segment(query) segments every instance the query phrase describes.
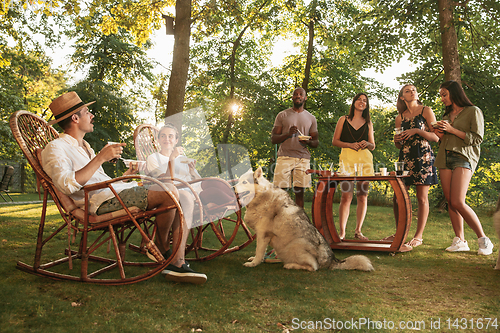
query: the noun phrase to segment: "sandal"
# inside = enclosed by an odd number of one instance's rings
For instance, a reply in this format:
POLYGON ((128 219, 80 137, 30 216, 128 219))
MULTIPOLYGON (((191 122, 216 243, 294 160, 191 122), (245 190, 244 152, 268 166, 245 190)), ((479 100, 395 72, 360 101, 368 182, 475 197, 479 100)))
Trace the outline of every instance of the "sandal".
POLYGON ((362 240, 365 241, 370 240, 360 232, 355 232, 354 237, 356 239, 362 240))
POLYGON ((423 239, 415 238, 414 236, 414 238, 405 244, 413 247, 417 247, 423 244, 423 239))
POLYGON ((395 234, 394 234, 390 236, 388 236, 382 239, 382 241, 393 241, 395 238, 395 234))
POLYGON ((405 244, 401 245, 401 246, 399 250, 399 252, 408 252, 412 250, 413 248, 412 246, 405 244))

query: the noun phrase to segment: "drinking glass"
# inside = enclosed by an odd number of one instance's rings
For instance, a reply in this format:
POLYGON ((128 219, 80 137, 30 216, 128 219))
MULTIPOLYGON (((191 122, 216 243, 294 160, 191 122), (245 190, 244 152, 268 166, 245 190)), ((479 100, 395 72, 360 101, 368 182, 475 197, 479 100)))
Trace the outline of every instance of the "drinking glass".
POLYGON ((404 162, 395 162, 395 166, 396 174, 399 175, 403 175, 404 167, 404 162))
MULTIPOLYGON (((118 158, 114 158, 108 161, 111 163, 116 163, 118 160, 118 158)), ((108 141, 108 145, 120 144, 118 143, 120 142, 114 142, 108 141)))

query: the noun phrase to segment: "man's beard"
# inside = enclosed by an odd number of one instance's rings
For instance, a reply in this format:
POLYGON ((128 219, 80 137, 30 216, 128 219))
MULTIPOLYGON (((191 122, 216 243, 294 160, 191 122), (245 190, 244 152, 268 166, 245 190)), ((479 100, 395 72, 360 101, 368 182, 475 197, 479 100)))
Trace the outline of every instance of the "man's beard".
POLYGON ((294 106, 295 108, 299 108, 303 106, 304 104, 304 102, 298 102, 300 103, 294 102, 294 106))

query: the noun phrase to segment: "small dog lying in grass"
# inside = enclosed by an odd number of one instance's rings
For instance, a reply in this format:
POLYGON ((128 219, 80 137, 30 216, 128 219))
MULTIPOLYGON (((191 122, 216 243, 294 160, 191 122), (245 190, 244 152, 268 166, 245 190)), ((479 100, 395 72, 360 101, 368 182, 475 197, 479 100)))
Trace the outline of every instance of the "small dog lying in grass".
POLYGON ((285 269, 300 269, 315 271, 321 268, 370 271, 375 270, 367 256, 357 255, 351 256, 343 260, 338 260, 324 238, 312 224, 303 209, 296 205, 287 192, 273 185, 263 177, 262 169, 258 168, 254 174, 251 169, 240 178, 235 190, 242 205, 246 206, 245 223, 256 232, 256 255, 243 265, 247 267, 255 267, 263 261, 266 249, 268 245, 272 246, 283 263, 285 269))

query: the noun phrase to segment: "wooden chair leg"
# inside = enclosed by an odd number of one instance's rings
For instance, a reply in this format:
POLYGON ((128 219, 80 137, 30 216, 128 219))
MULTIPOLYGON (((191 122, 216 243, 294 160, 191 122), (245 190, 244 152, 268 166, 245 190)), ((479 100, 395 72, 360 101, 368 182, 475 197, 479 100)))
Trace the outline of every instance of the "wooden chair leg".
POLYGON ((118 265, 121 278, 125 280, 125 274, 123 264, 122 257, 120 253, 120 250, 113 227, 114 226, 109 225, 109 230, 114 247, 116 256, 116 261, 118 265))
POLYGON ((39 228, 38 230, 37 241, 34 263, 34 268, 35 270, 39 268, 41 264, 41 257, 43 245, 43 237, 45 222, 47 207, 48 194, 45 190, 44 195, 44 197, 43 202, 42 211, 39 228))

